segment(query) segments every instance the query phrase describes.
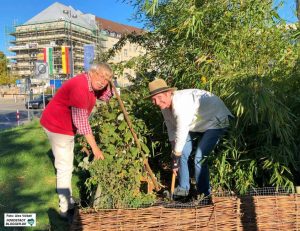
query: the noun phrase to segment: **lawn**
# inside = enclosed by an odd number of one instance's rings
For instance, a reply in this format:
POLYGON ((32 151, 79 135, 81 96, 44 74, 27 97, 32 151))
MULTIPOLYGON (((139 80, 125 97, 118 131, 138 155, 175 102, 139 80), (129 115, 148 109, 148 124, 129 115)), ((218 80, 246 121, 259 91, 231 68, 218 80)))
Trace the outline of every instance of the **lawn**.
MULTIPOLYGON (((46 136, 40 126, 38 121, 34 121, 28 124, 8 130, 0 131, 0 230, 13 230, 10 228, 5 228, 3 223, 4 217, 4 213, 36 213, 37 225, 35 228, 28 228, 28 230, 68 230, 68 224, 59 218, 58 211, 58 198, 55 189, 56 184, 52 153, 46 136)), ((76 185, 78 182, 78 176, 73 176, 73 193, 75 197, 79 198, 79 190, 76 185)))

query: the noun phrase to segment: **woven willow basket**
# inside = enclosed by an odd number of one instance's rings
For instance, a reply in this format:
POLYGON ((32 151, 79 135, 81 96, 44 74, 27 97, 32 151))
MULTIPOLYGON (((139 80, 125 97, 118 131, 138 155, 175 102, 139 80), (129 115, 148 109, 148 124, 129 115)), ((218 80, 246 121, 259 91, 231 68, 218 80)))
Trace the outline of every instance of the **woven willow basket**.
POLYGON ((239 223, 240 230, 277 230, 287 231, 294 230, 300 230, 300 194, 291 194, 289 195, 261 196, 249 196, 240 198, 241 203, 240 212, 241 210, 240 219, 240 225, 239 223))
POLYGON ((161 205, 144 208, 132 209, 123 209, 79 210, 76 211, 72 225, 71 230, 101 230, 105 231, 120 230, 136 231, 153 230, 158 231, 173 230, 212 230, 216 231, 225 230, 243 230, 247 231, 252 230, 280 230, 285 231, 296 230, 300 230, 300 195, 294 194, 286 194, 282 195, 263 195, 265 196, 250 195, 242 197, 231 196, 223 197, 213 197, 213 205, 199 205, 187 206, 175 204, 161 205))

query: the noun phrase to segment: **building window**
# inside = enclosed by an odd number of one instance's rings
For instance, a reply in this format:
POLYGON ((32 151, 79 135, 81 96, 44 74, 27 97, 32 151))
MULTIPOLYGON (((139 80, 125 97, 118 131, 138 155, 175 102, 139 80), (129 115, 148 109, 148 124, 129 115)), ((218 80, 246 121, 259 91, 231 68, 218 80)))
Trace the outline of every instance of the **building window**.
POLYGON ((128 55, 127 49, 124 49, 124 57, 127 57, 128 55))

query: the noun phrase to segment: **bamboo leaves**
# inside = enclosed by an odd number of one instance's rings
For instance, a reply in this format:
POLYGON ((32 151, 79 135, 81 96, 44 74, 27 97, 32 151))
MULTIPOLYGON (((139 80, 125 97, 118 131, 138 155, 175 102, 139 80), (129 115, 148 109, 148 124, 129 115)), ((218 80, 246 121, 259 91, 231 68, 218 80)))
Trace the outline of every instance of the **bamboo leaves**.
MULTIPOLYGON (((250 187, 273 185, 277 187, 292 187, 294 181, 292 172, 299 171, 299 150, 300 104, 299 97, 300 93, 299 42, 299 29, 294 30, 288 29, 273 7, 272 1, 250 0, 242 0, 225 1, 221 0, 205 1, 200 0, 148 1, 136 1, 137 5, 142 4, 140 15, 145 13, 145 22, 149 27, 151 32, 141 40, 147 50, 146 54, 136 66, 137 70, 145 70, 154 68, 158 76, 163 76, 173 85, 180 89, 187 88, 204 88, 220 96, 235 116, 232 128, 219 150, 210 159, 213 167, 212 172, 213 186, 217 188, 222 187, 244 192, 250 187), (201 79, 205 75, 205 81, 201 79)), ((144 112, 144 121, 158 121, 144 112)), ((165 144, 157 142, 155 148, 162 151, 165 144)), ((140 87, 140 93, 145 95, 145 87, 140 87)), ((157 132, 158 140, 162 140, 163 134, 157 132)), ((144 81, 148 82, 149 75, 145 74, 144 81)))

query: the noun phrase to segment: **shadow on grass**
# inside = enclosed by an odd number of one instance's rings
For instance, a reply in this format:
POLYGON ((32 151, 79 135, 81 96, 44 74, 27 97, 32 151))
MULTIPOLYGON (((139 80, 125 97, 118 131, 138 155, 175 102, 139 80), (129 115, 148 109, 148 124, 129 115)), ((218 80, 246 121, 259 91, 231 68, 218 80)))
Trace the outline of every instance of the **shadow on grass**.
POLYGON ((49 208, 47 212, 48 213, 49 223, 50 223, 49 225, 51 228, 51 230, 60 231, 61 231, 69 230, 70 227, 67 221, 62 219, 57 211, 53 208, 49 208))
POLYGON ((51 148, 47 151, 47 156, 48 156, 52 164, 53 168, 54 174, 56 174, 56 171, 54 163, 55 159, 51 148))
POLYGON ((20 227, 16 228, 8 227, 4 227, 4 213, 36 213, 37 225, 38 226, 30 228, 32 230, 56 230, 52 229, 47 220, 46 213, 46 209, 42 206, 48 202, 43 199, 45 197, 50 197, 53 193, 50 191, 45 191, 25 195, 21 193, 21 189, 23 186, 18 183, 11 182, 10 187, 10 191, 5 191, 0 197, 4 200, 0 202, 5 204, 0 210, 1 217, 0 218, 0 230, 25 230, 25 228, 20 227), (15 190, 11 190, 11 189, 15 187, 15 190))
MULTIPOLYGON (((27 141, 31 141, 29 137, 26 140, 26 136, 29 136, 32 132, 31 127, 23 127, 21 126, 17 128, 19 129, 4 130, 6 131, 1 132, 0 138, 0 157, 2 157, 8 155, 12 155, 16 158, 19 153, 19 152, 30 151, 33 149, 33 143, 27 141), (23 137, 23 140, 19 140, 22 139, 23 137)), ((34 144, 40 144, 38 145, 45 146, 46 144, 46 140, 41 141, 35 140, 34 144)))
POLYGON ((68 223, 60 220, 57 213, 52 206, 56 204, 54 201, 56 196, 55 189, 55 174, 51 168, 51 164, 48 158, 53 162, 53 159, 47 137, 36 120, 34 122, 27 125, 12 129, 6 130, 0 132, 0 164, 1 168, 0 175, 0 230, 23 230, 23 228, 9 228, 4 227, 4 213, 36 213, 37 219, 37 226, 30 230, 68 230, 68 223))

